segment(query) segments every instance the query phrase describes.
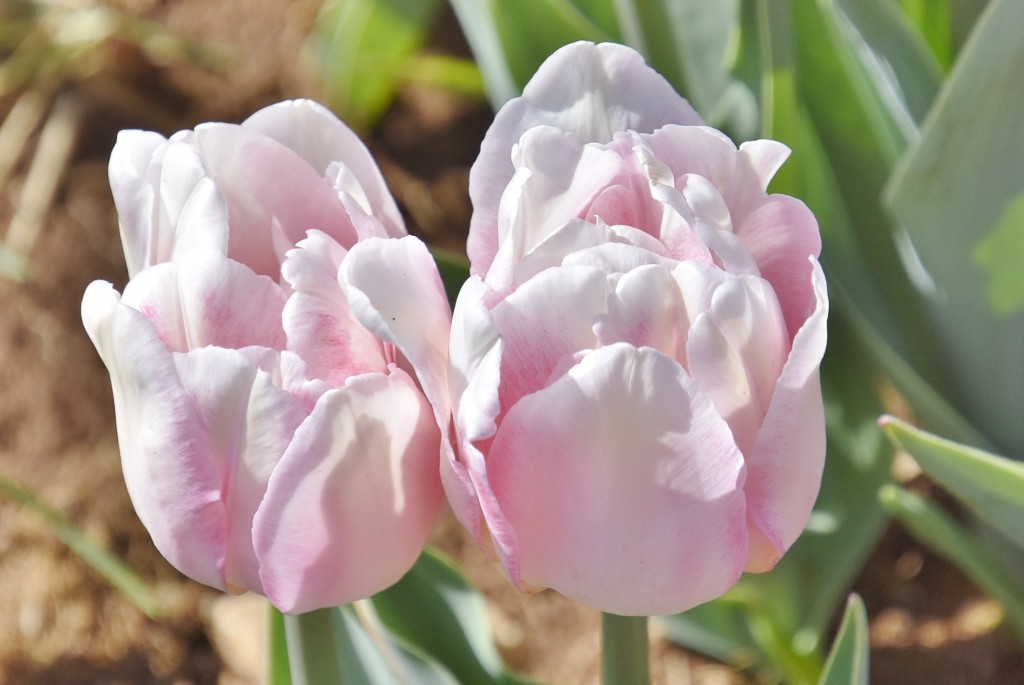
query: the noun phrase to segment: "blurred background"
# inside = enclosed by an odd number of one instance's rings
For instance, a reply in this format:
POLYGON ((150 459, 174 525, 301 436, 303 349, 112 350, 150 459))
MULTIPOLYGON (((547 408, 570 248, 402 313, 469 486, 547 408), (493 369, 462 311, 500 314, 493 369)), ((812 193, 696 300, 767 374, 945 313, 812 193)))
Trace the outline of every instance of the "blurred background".
MULTIPOLYGON (((632 2, 628 0, 0 0, 0 682, 20 685, 119 683, 255 685, 263 682, 263 600, 226 597, 186 580, 159 556, 133 511, 121 478, 108 376, 82 328, 78 308, 87 283, 104 278, 121 290, 127 279, 105 170, 118 129, 144 127, 167 135, 205 121, 239 122, 264 105, 295 96, 320 99, 358 130, 376 157, 413 233, 459 258, 469 225, 468 172, 497 105, 514 96, 549 52, 574 39, 629 41, 707 118, 738 141, 770 135, 795 149, 771 189, 803 198, 820 218, 833 310, 823 375, 829 423, 829 457, 822 497, 804 538, 772 574, 747 578, 724 599, 652 625, 655 682, 685 684, 814 683, 850 591, 862 595, 868 612, 872 684, 1024 684, 1024 557, 1013 531, 1024 531, 1024 504, 992 524, 990 491, 959 491, 948 482, 965 479, 927 466, 938 442, 895 429, 896 448, 877 425, 878 416, 889 413, 957 442, 1017 459, 1024 455, 1024 69, 1024 2, 1007 0, 760 0, 632 2)), ((450 518, 433 539, 485 597, 490 631, 508 667, 543 681, 571 685, 597 682, 599 614, 549 592, 522 598, 450 518)))

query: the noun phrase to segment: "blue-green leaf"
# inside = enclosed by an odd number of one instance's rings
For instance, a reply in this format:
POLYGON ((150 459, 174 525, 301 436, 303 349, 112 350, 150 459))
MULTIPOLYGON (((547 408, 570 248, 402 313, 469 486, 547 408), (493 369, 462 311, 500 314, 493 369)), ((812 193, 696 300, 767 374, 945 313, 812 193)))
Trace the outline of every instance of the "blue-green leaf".
POLYGON ((391 103, 401 85, 411 78, 416 65, 413 58, 421 48, 438 11, 443 5, 441 0, 329 0, 324 5, 310 35, 308 49, 323 74, 324 94, 328 105, 352 126, 366 130, 380 117, 391 103))
POLYGON ((971 508, 984 521, 999 531, 1019 547, 1024 550, 1024 464, 990 454, 972 447, 958 444, 924 432, 892 417, 885 417, 882 425, 894 444, 908 452, 930 477, 971 508))
POLYGON ((392 632, 446 666, 461 683, 506 685, 525 684, 530 682, 507 671, 490 637, 483 600, 465 581, 451 563, 435 552, 426 551, 415 565, 398 583, 373 597, 372 601, 384 625, 392 632))
POLYGON ((919 141, 910 148, 886 187, 888 205, 905 232, 904 260, 908 265, 936 323, 937 336, 928 343, 947 354, 943 364, 951 401, 1003 452, 1024 455, 1024 423, 1015 409, 1024 406, 1024 356, 1019 345, 1024 338, 1024 311, 1012 307, 1013 298, 997 297, 1000 308, 994 312, 990 294, 992 283, 1014 278, 1019 265, 987 258, 993 240, 1018 247, 1024 234, 1024 224, 1014 221, 1013 203, 1024 193, 1024 81, 1020 74, 1024 58, 1024 4, 1016 0, 993 0, 964 48, 924 127, 919 141))
POLYGON ((855 594, 849 598, 842 623, 825 666, 819 685, 869 685, 869 664, 870 650, 867 613, 862 600, 855 594))
POLYGON ((292 685, 459 685, 458 681, 442 666, 396 637, 384 628, 368 603, 319 610, 293 616, 286 614, 283 618, 292 685))

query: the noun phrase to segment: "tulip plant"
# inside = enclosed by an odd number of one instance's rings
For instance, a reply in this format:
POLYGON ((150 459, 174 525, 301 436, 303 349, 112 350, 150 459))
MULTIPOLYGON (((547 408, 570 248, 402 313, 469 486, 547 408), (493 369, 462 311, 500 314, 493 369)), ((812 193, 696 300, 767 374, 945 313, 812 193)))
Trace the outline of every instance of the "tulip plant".
MULTIPOLYGON (((271 602, 272 683, 526 683, 505 668, 486 634, 480 600, 449 563, 423 546, 446 506, 523 593, 548 588, 602 611, 604 683, 647 682, 647 616, 669 616, 662 625, 671 637, 727 661, 746 648, 788 683, 867 683, 866 613, 854 596, 827 659, 822 638, 840 599, 886 521, 875 496, 889 469, 871 373, 887 376, 926 421, 941 422, 971 449, 886 418, 888 435, 1015 547, 1024 546, 1024 468, 983 450, 1020 448, 1019 425, 977 419, 935 381, 936 354, 961 359, 957 332, 943 349, 915 358, 913 332, 947 330, 949 311, 915 287, 911 258, 928 260, 934 239, 913 251, 921 222, 936 217, 913 200, 937 128, 958 115, 956 97, 993 48, 982 40, 1024 23, 1020 3, 994 0, 924 127, 928 98, 908 75, 939 73, 950 52, 906 2, 832 2, 723 4, 702 14, 696 2, 592 2, 561 12, 560 38, 581 28, 616 42, 571 42, 548 55, 505 49, 495 12, 515 15, 514 4, 454 2, 498 110, 470 173, 469 270, 436 261, 407 229, 375 163, 352 130, 323 106, 304 100, 272 104, 240 124, 207 124, 171 136, 123 131, 111 156, 110 175, 130 279, 122 294, 100 281, 88 287, 82 305, 84 325, 111 374, 124 475, 135 507, 160 552, 183 574, 226 592, 258 592, 271 602), (848 122, 817 108, 821 95, 795 89, 796 69, 837 72, 836 93, 863 128, 864 141, 826 138, 848 122), (845 173, 865 173, 904 154, 886 194, 893 218, 874 226, 884 176, 870 179, 871 206, 857 206, 845 173), (746 43, 732 70, 714 39, 738 27, 746 43), (513 93, 521 64, 533 65, 520 95, 513 93), (884 256, 868 250, 889 230, 884 256), (749 86, 759 59, 760 96, 749 86)), ((1008 619, 1024 629, 1024 586, 1001 559, 916 495, 888 484, 884 505, 1003 602, 1008 619)), ((1024 306, 997 251, 1022 245, 1017 203, 1009 202, 1003 221, 976 251, 1002 331, 1018 331, 1024 306)), ((1018 336, 1006 383, 1023 380, 1018 336)), ((1008 114, 987 114, 997 129, 1008 114)))

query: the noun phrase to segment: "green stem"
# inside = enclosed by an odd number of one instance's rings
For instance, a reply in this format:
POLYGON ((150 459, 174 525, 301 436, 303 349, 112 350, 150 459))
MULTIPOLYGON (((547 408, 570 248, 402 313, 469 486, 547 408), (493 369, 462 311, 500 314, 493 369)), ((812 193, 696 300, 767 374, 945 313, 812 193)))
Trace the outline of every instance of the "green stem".
POLYGON ((284 614, 284 627, 291 673, 291 680, 294 685, 342 685, 341 669, 334 640, 335 629, 332 612, 337 612, 333 609, 322 609, 293 616, 284 614))
POLYGON ((649 667, 649 646, 647 617, 625 617, 606 613, 602 613, 602 685, 646 685, 650 682, 649 667))

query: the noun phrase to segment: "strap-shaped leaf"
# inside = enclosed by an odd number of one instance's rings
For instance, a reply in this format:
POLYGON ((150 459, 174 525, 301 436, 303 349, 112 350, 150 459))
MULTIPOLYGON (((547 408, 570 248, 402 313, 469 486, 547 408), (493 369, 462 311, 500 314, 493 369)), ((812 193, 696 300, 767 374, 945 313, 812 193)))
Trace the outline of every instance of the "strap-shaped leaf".
POLYGON ((884 417, 881 422, 885 431, 896 446, 908 452, 929 476, 966 504, 991 526, 998 530, 1020 548, 1024 550, 1024 464, 946 440, 920 430, 892 417, 884 417))
POLYGON ((856 595, 850 595, 843 620, 824 669, 819 685, 869 685, 869 662, 870 650, 867 613, 862 600, 856 595))

